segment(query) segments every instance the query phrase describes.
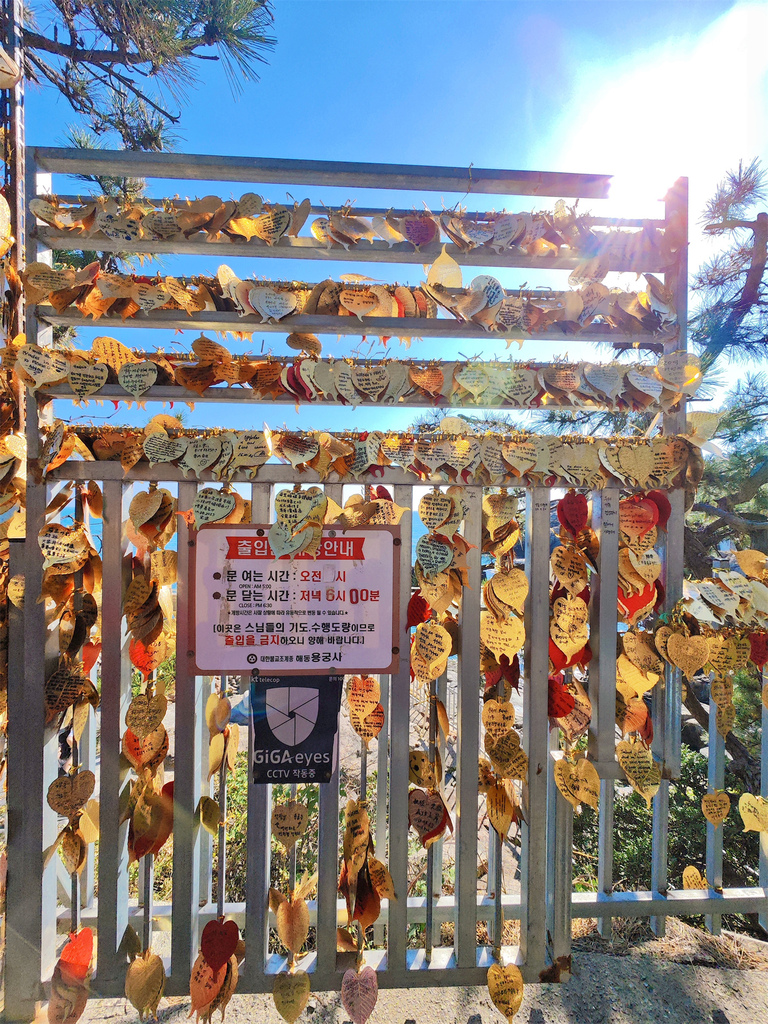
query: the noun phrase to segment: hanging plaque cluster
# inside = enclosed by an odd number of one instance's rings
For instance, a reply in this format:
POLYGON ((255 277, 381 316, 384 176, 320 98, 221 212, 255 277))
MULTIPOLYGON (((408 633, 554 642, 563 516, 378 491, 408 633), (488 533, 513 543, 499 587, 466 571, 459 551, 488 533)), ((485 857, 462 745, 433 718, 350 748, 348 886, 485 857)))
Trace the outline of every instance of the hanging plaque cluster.
MULTIPOLYGON (((698 438, 657 436, 650 440, 636 440, 524 434, 424 434, 371 432, 334 434, 317 430, 304 433, 281 431, 223 431, 206 435, 206 459, 221 446, 220 454, 206 468, 215 478, 228 480, 245 472, 253 478, 273 454, 300 472, 313 468, 322 480, 357 480, 369 473, 373 478, 384 468, 394 464, 420 480, 492 485, 601 487, 619 484, 631 488, 680 486, 703 465, 698 438)), ((154 465, 159 463, 178 466, 185 473, 202 474, 199 458, 186 455, 191 444, 197 440, 180 432, 173 417, 155 416, 145 430, 102 428, 77 433, 79 457, 88 460, 119 460, 127 472, 144 459, 154 465)))
MULTIPOLYGON (((601 281, 617 260, 639 264, 674 260, 674 241, 657 227, 640 230, 618 230, 598 227, 594 218, 559 200, 550 211, 522 212, 469 212, 460 206, 436 215, 427 210, 360 216, 351 201, 336 209, 328 209, 309 223, 309 235, 320 249, 355 252, 380 239, 389 247, 425 253, 437 251, 446 238, 458 254, 482 247, 489 251, 489 262, 507 251, 545 260, 555 256, 571 256, 582 261, 572 275, 575 280, 601 281)), ((28 212, 43 223, 74 238, 106 239, 128 246, 140 240, 177 241, 182 252, 184 241, 202 238, 211 243, 232 240, 251 242, 245 253, 298 237, 311 214, 318 212, 307 198, 290 206, 268 201, 252 191, 235 200, 212 195, 193 200, 165 199, 155 205, 144 199, 123 203, 101 196, 75 202, 52 194, 31 199, 28 212)))
MULTIPOLYGON (((601 407, 636 411, 672 408, 684 396, 693 396, 703 381, 697 356, 674 352, 661 358, 657 364, 535 363, 468 361, 420 362, 416 360, 316 359, 322 345, 313 334, 292 334, 287 337, 288 346, 310 354, 293 360, 232 355, 225 346, 202 335, 192 342, 190 354, 197 362, 175 355, 134 353, 110 338, 96 338, 91 352, 65 351, 53 354, 34 345, 23 345, 18 351, 15 367, 17 375, 35 392, 68 385, 78 402, 102 397, 105 388, 120 387, 125 395, 140 401, 156 384, 214 398, 216 385, 243 386, 263 401, 291 400, 298 405, 323 401, 351 405, 407 405, 426 400, 435 405, 495 407, 524 409, 557 406, 601 407), (684 363, 684 373, 672 372, 674 356, 684 363)), ((181 393, 179 401, 192 397, 181 393)))

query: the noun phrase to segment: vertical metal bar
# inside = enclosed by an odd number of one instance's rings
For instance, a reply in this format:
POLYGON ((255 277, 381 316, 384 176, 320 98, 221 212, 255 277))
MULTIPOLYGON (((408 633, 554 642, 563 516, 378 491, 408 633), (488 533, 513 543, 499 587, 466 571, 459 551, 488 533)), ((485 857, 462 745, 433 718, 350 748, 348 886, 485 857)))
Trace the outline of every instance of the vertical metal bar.
MULTIPOLYGON (((174 838, 171 973, 175 986, 186 986, 192 963, 197 953, 199 938, 199 870, 200 826, 196 816, 201 792, 200 786, 201 762, 204 748, 203 677, 195 675, 192 659, 189 655, 192 645, 187 611, 190 599, 189 553, 195 537, 183 517, 179 517, 177 538, 178 558, 177 583, 177 608, 175 733, 174 838)), ((189 509, 194 501, 197 489, 196 481, 179 482, 178 501, 179 509, 189 509)))
MULTIPOLYGON (((27 150, 25 176, 25 203, 27 209, 29 202, 37 195, 52 193, 52 176, 47 173, 38 173, 33 150, 27 150)), ((36 343, 44 347, 51 346, 53 338, 53 328, 49 325, 40 322, 31 310, 25 318, 26 343, 36 343)), ((22 243, 25 248, 24 259, 26 263, 40 262, 52 265, 52 254, 51 249, 40 243, 36 235, 31 238, 28 232, 22 243)), ((31 397, 28 391, 24 403, 26 407, 25 425, 31 420, 37 420, 37 414, 31 403, 31 397)), ((34 223, 34 218, 29 219, 34 223)))
MULTIPOLYGON (((708 791, 723 790, 725 783, 725 744, 724 739, 717 730, 717 706, 710 694, 709 709, 708 752, 708 791)), ((716 827, 707 820, 706 851, 706 872, 709 888, 718 891, 722 891, 723 881, 723 825, 716 827)), ((713 935, 721 934, 721 914, 707 914, 705 918, 705 926, 713 935)))
MULTIPOLYGON (((428 872, 428 884, 435 900, 442 895, 444 847, 445 841, 443 835, 429 848, 433 851, 431 876, 428 872)), ((447 672, 444 672, 435 683, 435 690, 436 696, 445 706, 447 691, 447 672)), ((436 725, 436 750, 439 755, 443 768, 445 772, 445 746, 440 733, 436 725)), ((441 926, 439 921, 433 921, 432 928, 432 945, 441 945, 441 926)))
MULTIPOLYGON (((762 728, 761 735, 761 795, 764 799, 768 799, 768 707, 763 702, 761 724, 762 728)), ((768 833, 760 831, 759 836, 760 845, 759 850, 759 885, 764 889, 768 888, 768 833)), ((768 912, 763 911, 758 917, 759 924, 764 932, 768 932, 768 912)), ((768 669, 764 666, 761 673, 761 681, 764 688, 768 683, 768 669)))
POLYGON ((545 889, 547 832, 546 811, 548 740, 548 659, 549 623, 550 511, 550 490, 536 486, 528 491, 526 507, 526 571, 530 587, 526 610, 526 626, 523 742, 529 761, 526 810, 528 821, 522 827, 521 892, 521 950, 523 958, 530 971, 541 970, 546 964, 546 912, 545 889))
POLYGON ((339 836, 339 764, 337 759, 331 779, 327 784, 321 784, 319 790, 319 820, 317 930, 318 940, 323 937, 322 941, 317 941, 317 970, 327 977, 335 970, 336 961, 337 895, 339 836))
MULTIPOLYGON (((681 726, 682 676, 680 671, 667 664, 663 680, 654 690, 653 713, 655 731, 659 717, 661 743, 655 747, 658 759, 662 760, 668 777, 674 779, 679 778, 681 763, 681 726)), ((682 488, 669 492, 671 511, 666 534, 662 540, 662 557, 664 572, 665 600, 665 610, 670 611, 683 595, 685 495, 682 488)))
MULTIPOLYGON (((678 240, 675 265, 665 270, 665 283, 672 291, 677 315, 678 335, 664 340, 664 354, 687 347, 688 275, 688 178, 679 178, 665 196, 665 231, 676 236, 678 240)), ((684 564, 684 494, 681 489, 669 494, 672 507, 663 553, 665 596, 665 610, 669 611, 682 596, 684 564)), ((662 689, 658 695, 658 702, 664 701, 664 728, 662 758, 669 778, 679 778, 681 763, 681 674, 667 665, 662 689)), ((664 433, 668 436, 686 432, 687 402, 683 397, 674 411, 665 413, 663 420, 664 433)))
POLYGON ((145 950, 150 948, 152 941, 153 907, 154 861, 154 855, 148 854, 143 857, 143 936, 142 944, 145 950))
MULTIPOLYGON (((70 932, 77 932, 79 925, 79 914, 81 902, 80 884, 81 878, 79 871, 74 871, 71 876, 70 897, 70 932)), ((83 575, 82 570, 78 570, 74 575, 73 607, 76 614, 82 612, 82 597, 83 575)), ((73 706, 72 731, 72 767, 76 770, 80 765, 80 746, 75 732, 74 715, 74 708, 73 706)), ((84 505, 81 487, 77 487, 75 493, 75 504, 74 517, 76 522, 84 522, 84 505)))
POLYGON ((594 658, 589 667, 589 695, 592 706, 592 718, 589 734, 589 755, 592 760, 606 765, 615 761, 616 676, 617 600, 619 513, 620 491, 616 488, 592 491, 592 525, 599 538, 598 578, 591 586, 590 643, 594 658))
POLYGON ((494 915, 493 932, 494 950, 498 950, 499 957, 503 939, 503 907, 502 903, 503 891, 503 839, 489 824, 489 840, 492 839, 495 854, 493 875, 494 895, 494 915))
MULTIPOLYGON (((330 782, 319 785, 319 835, 318 858, 317 936, 324 939, 317 942, 317 969, 325 976, 331 975, 336 966, 337 890, 339 863, 339 758, 338 756, 330 782)), ((343 484, 332 484, 325 487, 326 496, 343 506, 343 484)), ((385 814, 385 810, 380 809, 378 815, 385 814)), ((337 755, 341 754, 337 745, 337 755)))
MULTIPOLYGON (((492 826, 489 818, 488 827, 489 875, 491 871, 491 852, 493 856, 493 882, 494 910, 493 933, 494 953, 500 960, 503 941, 503 915, 502 900, 503 878, 503 838, 492 826)), ((502 676, 497 684, 496 699, 500 702, 504 702, 505 684, 502 676)))
MULTIPOLYGON (((592 705, 592 718, 589 735, 589 757, 600 765, 611 765, 615 759, 616 731, 615 721, 616 693, 616 669, 618 552, 620 491, 616 487, 592 491, 592 525, 599 538, 598 578, 591 587, 590 641, 593 657, 589 671, 589 694, 592 705)), ((598 889, 607 895, 611 893, 613 884, 613 832, 614 784, 612 779, 603 779, 601 783, 599 811, 598 889)), ((605 916, 598 919, 598 928, 602 936, 610 939, 612 932, 612 917, 605 916)))
POLYGON ((475 967, 477 962, 477 940, 476 929, 477 897, 478 797, 477 765, 479 748, 480 694, 480 632, 482 516, 482 486, 465 488, 464 496, 468 507, 464 525, 464 537, 471 547, 467 557, 469 587, 464 588, 460 617, 460 650, 458 662, 457 776, 456 795, 456 922, 455 927, 456 959, 458 968, 475 967))
MULTIPOLYGON (((27 159, 25 132, 25 77, 23 73, 18 83, 9 91, 5 92, 9 121, 9 136, 5 141, 4 148, 7 170, 7 197, 11 212, 11 231, 17 243, 10 251, 11 265, 19 272, 28 260, 26 249, 28 229, 26 215, 29 186, 34 184, 34 158, 27 159)), ((14 61, 23 69, 25 56, 23 43, 24 7, 22 0, 5 0, 4 11, 3 40, 14 61)), ((24 303, 22 298, 18 316, 8 325, 10 337, 23 330, 24 303)))
MULTIPOLYGON (((431 962, 433 941, 434 893, 434 843, 427 848, 426 883, 426 910, 425 933, 425 955, 427 962, 431 962)), ((436 727, 437 723, 436 708, 436 689, 434 680, 430 680, 428 691, 428 757, 434 773, 436 773, 436 727)))
POLYGON ((367 804, 368 778, 367 764, 368 758, 368 749, 365 740, 361 739, 360 748, 360 777, 359 800, 367 804))
MULTIPOLYGON (((289 892, 292 894, 296 886, 297 870, 297 844, 294 842, 289 853, 289 884, 288 882, 289 892)), ((298 792, 298 788, 296 783, 292 783, 290 787, 290 796, 291 800, 295 800, 298 792)))
MULTIPOLYGON (((653 797, 651 887, 654 894, 666 895, 668 888, 668 834, 669 812, 669 783, 668 779, 662 779, 657 794, 653 797)), ((651 918, 650 923, 651 929, 657 937, 664 937, 666 930, 666 916, 659 915, 651 918)))
MULTIPOLYGON (((614 820, 615 786, 613 779, 602 779, 600 786, 599 815, 599 830, 598 889, 600 893, 610 896, 613 890, 614 845, 614 820)), ((598 929, 601 937, 611 940, 612 936, 612 916, 604 915, 598 919, 598 929)))
POLYGON ((493 898, 495 891, 495 880, 497 875, 496 868, 496 863, 499 851, 497 845, 493 840, 494 830, 486 813, 486 821, 488 833, 488 837, 487 848, 488 854, 486 866, 486 893, 489 898, 493 898))
MULTIPOLYGON (((77 870, 71 873, 70 903, 70 932, 75 933, 79 930, 79 913, 80 907, 79 874, 77 870)), ((73 735, 71 747, 72 751, 72 765, 74 769, 79 764, 78 755, 78 744, 73 730, 73 735)))
MULTIPOLYGON (((655 732, 653 748, 657 760, 661 762, 667 778, 663 779, 653 805, 652 890, 665 894, 668 886, 667 867, 668 842, 669 778, 679 778, 681 762, 681 673, 667 664, 663 680, 659 683, 653 696, 653 713, 655 732)), ((678 262, 676 267, 665 273, 665 283, 673 290, 679 325, 678 338, 665 341, 665 353, 687 347, 687 243, 688 181, 682 178, 675 183, 665 199, 665 216, 668 231, 672 226, 682 239, 678 249, 678 262)), ((665 594, 665 610, 670 610, 681 597, 684 565, 684 493, 678 490, 670 493, 671 512, 662 548, 665 594)), ((677 410, 664 416, 664 431, 668 436, 685 431, 686 402, 682 399, 677 410)), ((665 934, 665 917, 658 916, 651 919, 651 926, 657 937, 665 934)))
MULTIPOLYGON (((78 764, 85 770, 96 771, 96 720, 95 711, 89 709, 85 725, 82 731, 76 754, 73 744, 73 764, 78 764)), ((84 864, 79 876, 79 900, 81 908, 92 907, 95 893, 95 844, 88 844, 84 864)), ((74 606, 77 613, 82 612, 83 600, 83 574, 82 570, 75 573, 75 585, 74 606)), ((86 519, 86 507, 83 498, 83 487, 78 484, 75 496, 75 518, 79 521, 86 519)), ((90 681, 97 686, 98 678, 97 668, 94 664, 89 674, 90 681)))
MULTIPOLYGON (((375 836, 376 849, 378 858, 386 862, 388 858, 388 818, 387 811, 389 716, 387 712, 384 717, 384 723, 377 739, 376 821, 375 836)), ((386 710, 389 706, 389 697, 390 679, 389 675, 381 675, 379 679, 380 685, 380 702, 386 710)), ((374 944, 378 947, 384 944, 384 925, 381 916, 374 925, 374 944)))
POLYGON ((8 866, 5 925, 5 1015, 8 1020, 31 1020, 35 1015, 35 1002, 42 997, 41 976, 51 968, 55 950, 56 862, 52 862, 44 871, 42 852, 56 837, 56 817, 46 806, 45 792, 57 773, 56 730, 45 730, 44 690, 46 662, 42 639, 45 635, 44 604, 37 604, 31 595, 39 593, 42 576, 42 556, 36 542, 45 506, 45 485, 30 481, 27 492, 27 541, 11 540, 9 574, 24 573, 28 596, 26 612, 9 603, 9 636, 7 812, 8 866))
POLYGON ((100 995, 112 995, 123 991, 125 961, 116 953, 128 923, 128 886, 127 823, 118 824, 121 816, 120 795, 129 773, 120 767, 121 733, 131 694, 131 665, 122 656, 122 647, 126 636, 122 615, 122 594, 127 584, 128 569, 123 556, 122 529, 123 513, 123 483, 119 480, 104 482, 103 555, 102 630, 103 646, 101 656, 102 688, 100 710, 100 834, 98 922, 99 941, 97 968, 94 989, 100 995))
MULTIPOLYGON (((569 956, 571 951, 572 874, 572 857, 574 809, 559 791, 555 785, 553 794, 555 805, 553 817, 554 835, 549 841, 554 851, 553 867, 552 938, 552 951, 553 959, 569 956)), ((554 782, 553 763, 550 769, 554 782)))
MULTIPOLYGON (((246 909, 245 929, 247 937, 246 959, 243 968, 245 976, 244 981, 253 988, 264 973, 268 948, 268 893, 270 881, 270 821, 271 785, 254 785, 251 780, 253 749, 253 722, 251 713, 249 720, 247 820, 246 909)), ((251 487, 252 523, 268 523, 270 516, 270 485, 255 483, 251 487)))
MULTIPOLYGON (((654 727, 653 751, 665 774, 653 803, 652 890, 664 895, 668 888, 669 779, 679 777, 681 760, 681 717, 682 683, 680 671, 667 663, 663 678, 654 690, 652 697, 652 711, 654 727)), ((671 512, 662 546, 665 593, 665 608, 669 611, 682 596, 684 536, 684 492, 678 489, 669 493, 671 512)), ((665 916, 651 917, 651 928, 658 937, 665 935, 665 916)))
MULTIPOLYGON (((668 888, 669 779, 679 777, 681 760, 681 714, 682 684, 680 671, 666 663, 663 678, 655 688, 652 697, 652 714, 654 725, 653 752, 666 777, 662 779, 660 788, 653 801, 652 891, 664 894, 668 888)), ((682 596, 684 533, 684 493, 679 489, 668 494, 672 510, 667 526, 667 532, 662 542, 662 556, 665 593, 665 609, 669 611, 682 596)), ((665 933, 665 916, 655 916, 649 921, 654 934, 661 938, 665 933)))
MULTIPOLYGON (((665 774, 653 803, 652 890, 665 895, 668 888, 669 779, 679 777, 681 760, 681 715, 682 683, 680 671, 667 664, 663 678, 655 688, 652 698, 652 710, 654 725, 653 751, 665 774)), ((684 538, 684 492, 678 489, 669 493, 671 513, 662 545, 666 610, 670 610, 682 595, 684 538)), ((658 937, 665 935, 665 916, 651 917, 651 928, 658 937)), ((681 421, 677 418, 670 421, 670 430, 681 421)))
MULTIPOLYGON (((366 741, 360 738, 360 781, 358 802, 367 807, 368 779, 367 766, 368 750, 366 741)), ((361 954, 365 943, 365 932, 359 919, 357 922, 357 943, 358 953, 361 954)))
MULTIPOLYGON (((207 830, 201 828, 198 834, 199 858, 199 894, 201 905, 212 901, 213 895, 213 838, 207 830)), ((201 756, 200 763, 199 792, 203 795, 210 796, 210 783, 208 779, 208 758, 201 756)), ((208 698, 213 691, 211 677, 204 677, 202 683, 202 707, 204 708, 208 698)))
MULTIPOLYGON (((397 897, 389 906, 387 937, 387 966, 396 970, 404 969, 406 961, 408 865, 408 776, 410 712, 410 683, 409 638, 406 628, 406 611, 412 588, 412 512, 404 514, 400 522, 401 542, 400 584, 397 646, 400 650, 399 670, 391 677, 389 743, 389 867, 397 897)), ((394 489, 394 501, 401 506, 411 507, 413 500, 413 489, 408 485, 397 485, 394 489)))
MULTIPOLYGON (((88 720, 82 733, 79 748, 80 762, 84 769, 96 772, 96 715, 92 709, 88 716, 88 720)), ((94 844, 89 844, 86 855, 85 863, 80 874, 80 906, 84 908, 93 906, 95 891, 95 849, 94 844)), ((95 674, 95 668, 91 674, 92 681, 95 674)))
MULTIPOLYGON (((218 794, 219 816, 220 817, 217 840, 217 916, 220 918, 224 916, 224 908, 226 892, 226 831, 227 795, 227 757, 226 751, 219 772, 219 790, 218 794)), ((295 883, 295 863, 294 865, 294 885, 295 883)))
POLYGON ((547 761, 547 838, 546 875, 545 889, 547 934, 550 938, 554 934, 555 866, 555 841, 557 800, 558 792, 555 779, 554 768, 556 760, 551 754, 559 749, 559 729, 550 730, 549 743, 550 756, 547 761))
MULTIPOLYGON (((56 940, 56 865, 53 861, 44 869, 42 851, 56 839, 56 819, 44 800, 48 786, 57 776, 57 739, 55 731, 45 729, 44 684, 48 671, 53 671, 56 663, 45 648, 45 605, 30 596, 23 613, 12 605, 9 610, 8 746, 9 750, 7 806, 8 870, 5 931, 6 935, 4 1009, 7 1020, 33 1018, 36 1000, 40 997, 40 978, 53 968, 56 940)), ((26 510, 27 528, 25 543, 10 540, 10 549, 16 551, 16 571, 24 574, 27 595, 38 595, 41 591, 43 558, 37 542, 38 531, 43 527, 47 487, 28 478, 26 510)), ((33 153, 26 155, 26 168, 18 163, 14 170, 18 186, 15 218, 23 217, 25 205, 39 181, 50 186, 50 176, 37 176, 33 153)), ((23 387, 20 392, 22 410, 26 401, 25 428, 30 465, 39 457, 38 404, 34 396, 25 396, 23 387)), ((17 147, 20 160, 24 160, 23 107, 14 106, 11 143, 17 147)), ((35 315, 28 316, 27 342, 50 342, 51 328, 39 327, 35 315)), ((34 241, 26 254, 20 252, 28 240, 19 233, 16 256, 50 262, 50 250, 39 251, 34 241)), ((22 23, 21 4, 14 2, 15 45, 19 40, 22 23)), ((14 92, 14 102, 23 101, 23 85, 14 92)))

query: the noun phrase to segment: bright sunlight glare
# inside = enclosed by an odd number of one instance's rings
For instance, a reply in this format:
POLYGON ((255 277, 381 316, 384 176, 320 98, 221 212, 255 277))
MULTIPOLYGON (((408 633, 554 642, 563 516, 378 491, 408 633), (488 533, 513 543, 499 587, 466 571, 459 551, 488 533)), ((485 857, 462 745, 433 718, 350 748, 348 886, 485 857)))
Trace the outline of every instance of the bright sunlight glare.
POLYGON ((587 67, 550 138, 563 140, 556 165, 616 175, 611 188, 610 213, 621 216, 660 215, 656 203, 679 176, 689 176, 692 221, 726 171, 757 156, 768 162, 768 46, 768 4, 747 2, 736 5, 698 36, 677 38, 663 47, 655 46, 629 61, 599 61, 587 67))

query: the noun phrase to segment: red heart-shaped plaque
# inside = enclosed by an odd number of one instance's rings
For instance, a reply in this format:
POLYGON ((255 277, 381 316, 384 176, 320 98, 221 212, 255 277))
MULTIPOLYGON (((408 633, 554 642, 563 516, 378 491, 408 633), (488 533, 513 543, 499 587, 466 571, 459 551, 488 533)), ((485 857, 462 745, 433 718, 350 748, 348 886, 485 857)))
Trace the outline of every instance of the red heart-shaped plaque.
POLYGON ((665 530, 668 521, 671 514, 671 505, 667 496, 663 491, 657 490, 653 490, 646 493, 645 498, 653 502, 657 507, 659 511, 659 515, 657 524, 660 529, 665 530))
POLYGON ((750 659, 757 668, 762 669, 764 665, 768 662, 768 633, 762 632, 751 633, 749 638, 751 651, 750 655, 750 659))
POLYGON ((424 596, 419 592, 412 595, 409 601, 407 612, 407 628, 409 629, 424 622, 428 621, 432 613, 431 607, 424 596))
POLYGON ((557 646, 551 638, 549 641, 549 658, 553 668, 557 672, 564 670, 567 666, 568 660, 566 656, 557 646))
POLYGON ((82 649, 83 669, 84 674, 88 675, 94 666, 101 652, 102 644, 98 642, 89 641, 84 644, 82 649))
POLYGON ((501 667, 504 680, 517 691, 519 690, 520 674, 519 656, 516 653, 510 663, 507 655, 502 655, 499 663, 501 667))
POLYGON ((633 537, 641 537, 656 525, 659 519, 659 509, 655 502, 642 498, 628 498, 619 503, 619 526, 622 531, 633 537))
POLYGON ((624 615, 627 620, 631 622, 636 614, 656 601, 657 591, 656 585, 650 583, 644 590, 636 594, 627 595, 619 585, 618 590, 618 601, 619 611, 624 615))
POLYGON ((555 676, 550 676, 548 681, 549 685, 548 706, 548 716, 554 718, 562 718, 569 714, 575 708, 575 700, 573 695, 564 687, 561 677, 555 676))
POLYGON ((499 681, 502 677, 502 668, 497 661, 493 668, 487 669, 485 671, 485 689, 486 691, 494 689, 499 683, 499 681))
POLYGON ((240 935, 236 922, 232 920, 226 921, 222 919, 209 921, 203 930, 201 938, 201 953, 212 970, 216 972, 227 963, 236 950, 240 935))
POLYGON ((75 985, 82 984, 86 977, 90 966, 93 952, 93 931, 89 928, 83 928, 77 933, 70 933, 70 938, 62 950, 58 965, 60 969, 62 976, 67 983, 75 985))
POLYGON ((570 490, 557 504, 557 517, 562 526, 566 529, 575 537, 586 527, 588 519, 588 504, 586 496, 582 493, 570 490))

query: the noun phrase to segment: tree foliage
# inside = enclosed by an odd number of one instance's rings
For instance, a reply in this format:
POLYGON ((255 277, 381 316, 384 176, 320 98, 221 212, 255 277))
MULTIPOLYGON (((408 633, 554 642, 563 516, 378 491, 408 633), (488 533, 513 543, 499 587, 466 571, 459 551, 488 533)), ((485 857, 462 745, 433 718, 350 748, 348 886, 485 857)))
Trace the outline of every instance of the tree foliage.
POLYGON ((766 268, 768 261, 768 212, 755 210, 766 201, 766 173, 757 159, 745 167, 742 162, 736 171, 727 174, 706 206, 700 221, 705 233, 726 241, 718 253, 699 267, 692 280, 692 291, 699 304, 689 324, 691 341, 701 350, 705 367, 710 366, 724 353, 735 360, 765 359, 768 324, 768 305, 766 301, 766 268))
POLYGON ((276 43, 270 32, 273 20, 270 0, 80 0, 52 0, 51 5, 32 4, 26 8, 23 36, 27 77, 54 85, 99 136, 115 131, 126 148, 156 150, 164 148, 168 122, 177 123, 179 115, 173 108, 187 100, 190 88, 196 85, 201 61, 221 61, 234 93, 247 81, 258 81, 259 66, 276 43))

